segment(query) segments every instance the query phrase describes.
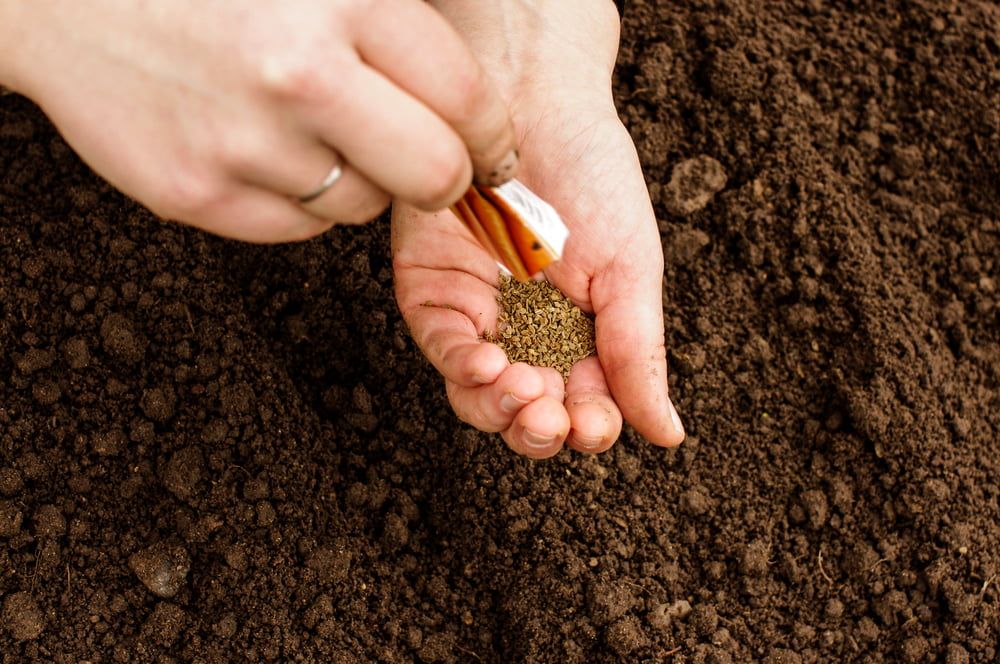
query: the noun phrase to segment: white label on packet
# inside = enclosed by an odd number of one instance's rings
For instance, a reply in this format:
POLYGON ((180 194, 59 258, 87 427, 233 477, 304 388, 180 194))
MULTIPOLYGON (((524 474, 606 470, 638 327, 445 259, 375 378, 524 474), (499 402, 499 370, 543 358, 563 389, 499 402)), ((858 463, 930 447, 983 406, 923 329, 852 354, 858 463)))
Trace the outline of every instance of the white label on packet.
POLYGON ((550 249, 557 259, 561 257, 569 231, 556 210, 550 205, 517 180, 511 180, 506 183, 494 189, 518 214, 528 228, 550 249))

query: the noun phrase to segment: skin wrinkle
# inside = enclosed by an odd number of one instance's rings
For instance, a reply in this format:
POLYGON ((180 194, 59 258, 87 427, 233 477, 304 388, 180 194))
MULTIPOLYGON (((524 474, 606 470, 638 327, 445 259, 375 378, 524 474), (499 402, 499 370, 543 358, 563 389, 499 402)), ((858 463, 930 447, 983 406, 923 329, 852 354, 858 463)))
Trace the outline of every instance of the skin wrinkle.
MULTIPOLYGON (((592 232, 594 221, 600 219, 614 219, 615 211, 607 208, 603 201, 598 200, 593 202, 592 212, 582 215, 587 218, 574 217, 574 235, 571 235, 570 242, 587 247, 596 247, 600 251, 611 251, 603 242, 581 241, 580 233, 587 239, 592 232)), ((585 148, 577 149, 573 155, 563 152, 563 157, 571 163, 581 163, 584 157, 595 145, 594 139, 599 129, 606 120, 598 118, 575 134, 575 138, 580 138, 590 133, 590 138, 585 148)), ((584 288, 570 288, 568 295, 580 306, 591 313, 598 308, 592 303, 591 288, 595 275, 587 274, 584 288)), ((587 200, 593 178, 583 177, 579 181, 573 194, 563 198, 576 201, 587 200)), ((592 262, 599 263, 603 261, 596 260, 592 262)), ((561 268, 556 266, 556 270, 561 268)))
POLYGON ((575 393, 580 396, 576 397, 585 399, 583 400, 570 401, 570 405, 586 405, 591 404, 596 405, 604 410, 609 416, 613 412, 607 407, 606 403, 601 403, 601 401, 605 401, 609 398, 608 395, 600 392, 586 391, 585 392, 575 393))
POLYGON ((658 364, 666 359, 667 353, 665 344, 660 344, 655 347, 654 353, 647 358, 641 359, 633 359, 617 362, 611 366, 607 365, 605 360, 602 360, 598 354, 598 357, 603 367, 612 373, 616 373, 635 366, 650 366, 651 371, 652 375, 656 375, 656 366, 651 366, 651 364, 658 364))
POLYGON ((510 425, 496 427, 491 418, 488 417, 482 407, 482 402, 478 399, 472 400, 472 404, 468 411, 464 408, 463 401, 454 398, 454 388, 462 387, 452 381, 448 381, 448 386, 445 388, 448 393, 449 401, 459 418, 459 419, 468 424, 479 427, 487 426, 486 428, 494 430, 501 430, 510 425))
POLYGON ((401 312, 407 321, 416 316, 418 311, 422 308, 429 308, 450 310, 465 316, 475 331, 477 337, 481 336, 489 330, 487 326, 487 316, 485 312, 478 312, 458 306, 445 303, 438 303, 431 301, 419 301, 414 304, 406 307, 401 307, 401 312))
MULTIPOLYGON (((591 299, 592 275, 581 272, 564 284, 566 294, 577 306, 589 313, 594 313, 594 307, 591 299)), ((573 230, 569 242, 578 244, 581 238, 572 236, 581 233, 587 234, 590 224, 585 222, 600 216, 586 212, 580 215, 578 210, 574 216, 566 220, 573 230)), ((582 178, 573 195, 565 198, 575 201, 588 200, 586 193, 589 182, 582 178)), ((593 137, 600 122, 596 121, 592 124, 586 126, 575 135, 578 138, 590 133, 590 139, 586 144, 587 148, 593 145, 593 137)), ((564 151, 561 160, 555 156, 552 161, 563 161, 571 163, 580 163, 582 155, 586 154, 587 149, 579 149, 569 158, 564 151)), ((558 264, 545 272, 546 276, 556 273, 561 269, 558 264)), ((538 131, 543 120, 539 120, 531 130, 538 131)), ((539 180, 543 188, 548 179, 543 175, 539 180)))
MULTIPOLYGON (((394 260, 393 265, 394 270, 407 271, 426 271, 436 273, 449 273, 453 272, 468 276, 478 281, 483 281, 482 276, 462 267, 441 267, 420 265, 394 260)), ((445 305, 435 305, 439 307, 445 305)))
POLYGON ((444 365, 448 364, 450 359, 453 359, 454 354, 466 349, 466 346, 454 346, 448 351, 443 353, 439 346, 437 353, 441 358, 441 363, 444 365))
MULTIPOLYGON (((490 11, 490 19, 487 23, 489 33, 466 25, 465 33, 481 40, 486 40, 500 50, 492 54, 491 59, 498 65, 489 72, 500 84, 501 89, 513 89, 515 81, 524 79, 523 73, 518 70, 525 68, 525 63, 534 61, 536 57, 528 54, 524 48, 515 53, 514 48, 521 44, 534 44, 539 42, 542 30, 543 18, 537 10, 529 4, 521 2, 519 11, 514 11, 509 3, 492 3, 483 7, 482 11, 490 11), (523 18, 530 11, 530 20, 523 18)), ((447 16, 451 2, 447 0, 432 0, 431 4, 447 16)))
MULTIPOLYGON (((419 347, 427 349, 429 358, 436 358, 438 364, 446 365, 451 352, 465 347, 465 344, 459 345, 449 343, 450 348, 445 348, 446 343, 451 341, 447 338, 451 335, 464 336, 462 330, 455 326, 449 326, 427 331, 422 338, 415 337, 419 347)), ((471 341, 473 336, 468 335, 471 341)), ((472 321, 467 321, 470 325, 472 321)))
MULTIPOLYGON (((464 265, 431 265, 418 263, 408 259, 405 255, 405 249, 393 253, 393 270, 432 270, 438 272, 462 272, 478 280, 485 281, 484 276, 487 272, 479 274, 473 272, 464 265)), ((440 232, 443 236, 443 242, 452 242, 457 241, 467 248, 471 249, 476 253, 482 249, 478 243, 456 217, 455 222, 456 232, 440 232)), ((498 283, 499 271, 497 271, 494 283, 498 283)), ((428 256, 423 256, 419 260, 428 260, 428 256)), ((402 239, 397 240, 402 244, 402 239)), ((477 265, 482 264, 478 260, 477 265)), ((494 265, 491 260, 490 265, 494 265)))

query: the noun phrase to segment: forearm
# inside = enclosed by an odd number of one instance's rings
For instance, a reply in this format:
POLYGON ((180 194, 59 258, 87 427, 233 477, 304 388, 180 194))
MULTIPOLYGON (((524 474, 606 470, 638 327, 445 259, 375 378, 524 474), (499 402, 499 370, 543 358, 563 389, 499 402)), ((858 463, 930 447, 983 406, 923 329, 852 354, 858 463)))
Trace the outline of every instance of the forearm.
POLYGON ((0 85, 12 89, 18 89, 15 73, 16 69, 15 64, 20 47, 19 30, 20 19, 18 15, 24 4, 18 0, 0 0, 0 85))

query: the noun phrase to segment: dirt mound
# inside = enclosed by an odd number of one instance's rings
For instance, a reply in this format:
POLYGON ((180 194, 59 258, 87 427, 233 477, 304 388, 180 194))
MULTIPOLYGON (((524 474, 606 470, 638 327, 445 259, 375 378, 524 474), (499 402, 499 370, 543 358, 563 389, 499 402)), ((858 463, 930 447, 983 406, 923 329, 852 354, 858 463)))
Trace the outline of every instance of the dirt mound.
POLYGON ((820 2, 691 2, 629 2, 617 83, 620 107, 646 168, 668 259, 664 299, 674 398, 690 436, 676 452, 649 447, 628 430, 615 450, 596 458, 567 453, 542 464, 514 458, 496 438, 460 426, 448 409, 440 379, 415 350, 392 301, 387 222, 336 231, 306 245, 245 247, 158 222, 87 172, 34 106, 13 94, 0 97, 0 646, 3 661, 635 662, 996 661, 998 618, 1000 353, 1000 14, 990 2, 869 4, 848 12, 820 2))

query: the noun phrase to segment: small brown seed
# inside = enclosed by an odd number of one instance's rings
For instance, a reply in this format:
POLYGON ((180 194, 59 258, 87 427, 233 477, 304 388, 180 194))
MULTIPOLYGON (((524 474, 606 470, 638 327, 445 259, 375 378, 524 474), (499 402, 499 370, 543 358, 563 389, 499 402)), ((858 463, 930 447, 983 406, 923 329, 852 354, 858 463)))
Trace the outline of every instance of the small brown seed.
POLYGON ((508 277, 501 277, 498 301, 500 308, 498 323, 499 333, 486 335, 487 339, 496 343, 504 350, 511 362, 525 361, 533 365, 556 368, 566 379, 572 367, 577 361, 595 353, 594 321, 592 317, 581 310, 548 282, 532 281, 522 283, 508 277))

